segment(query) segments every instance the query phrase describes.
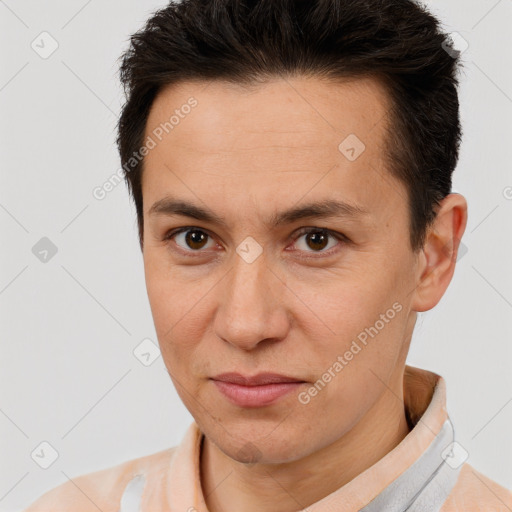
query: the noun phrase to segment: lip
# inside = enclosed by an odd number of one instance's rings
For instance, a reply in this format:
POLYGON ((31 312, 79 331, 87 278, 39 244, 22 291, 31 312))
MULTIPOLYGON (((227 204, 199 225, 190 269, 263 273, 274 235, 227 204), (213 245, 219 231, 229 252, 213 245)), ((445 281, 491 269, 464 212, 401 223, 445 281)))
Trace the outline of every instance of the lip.
POLYGON ((282 397, 295 390, 306 382, 299 379, 283 375, 271 373, 261 373, 254 376, 246 376, 234 372, 230 373, 224 373, 211 378, 219 391, 229 400, 236 405, 249 408, 262 407, 273 403, 282 397))
POLYGON ((252 376, 245 376, 236 372, 230 372, 226 373, 223 373, 213 377, 213 380, 246 386, 259 386, 268 384, 298 382, 304 382, 303 380, 293 377, 269 372, 265 372, 252 376))

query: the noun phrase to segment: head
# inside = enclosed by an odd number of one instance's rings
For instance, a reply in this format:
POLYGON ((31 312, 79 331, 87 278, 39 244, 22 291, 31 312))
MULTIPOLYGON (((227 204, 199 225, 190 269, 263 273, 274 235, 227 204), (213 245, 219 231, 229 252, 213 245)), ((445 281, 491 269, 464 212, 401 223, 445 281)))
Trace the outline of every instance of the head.
POLYGON ((247 441, 263 462, 282 462, 300 458, 339 439, 376 407, 388 388, 399 388, 417 313, 433 308, 445 292, 453 274, 459 241, 467 224, 465 198, 451 192, 451 176, 457 162, 460 132, 456 71, 457 61, 443 49, 446 39, 436 19, 412 1, 296 1, 185 0, 158 11, 133 38, 120 67, 127 98, 119 123, 118 145, 129 188, 135 204, 149 300, 164 362, 181 398, 205 434, 228 456, 242 461, 255 457, 247 452, 247 441), (303 382, 291 393, 258 408, 236 405, 225 397, 211 378, 225 372, 238 372, 247 376, 269 371, 293 377, 303 382))

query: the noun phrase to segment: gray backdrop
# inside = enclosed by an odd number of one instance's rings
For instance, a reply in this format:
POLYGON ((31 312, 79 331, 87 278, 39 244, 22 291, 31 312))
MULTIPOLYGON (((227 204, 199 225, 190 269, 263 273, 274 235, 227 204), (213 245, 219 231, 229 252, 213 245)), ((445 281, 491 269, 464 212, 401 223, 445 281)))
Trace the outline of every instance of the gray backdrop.
MULTIPOLYGON (((46 491, 68 479, 178 444, 192 419, 180 401, 157 353, 141 357, 156 339, 145 289, 134 211, 123 182, 99 201, 92 194, 120 168, 115 146, 115 124, 122 101, 116 62, 129 37, 163 1, 77 0, 66 1, 0 0, 0 109, 1 170, 0 205, 1 248, 0 295, 1 363, 0 428, 1 436, 0 511, 20 510, 46 491)), ((510 269, 512 200, 512 147, 511 0, 438 0, 426 2, 443 21, 446 30, 459 33, 468 45, 463 54, 465 65, 460 96, 464 134, 460 161, 454 177, 454 191, 464 194, 469 203, 469 220, 455 276, 445 296, 433 311, 419 315, 408 363, 440 373, 447 381, 448 409, 455 426, 457 439, 469 454, 468 462, 502 485, 512 488, 512 273, 510 269)))

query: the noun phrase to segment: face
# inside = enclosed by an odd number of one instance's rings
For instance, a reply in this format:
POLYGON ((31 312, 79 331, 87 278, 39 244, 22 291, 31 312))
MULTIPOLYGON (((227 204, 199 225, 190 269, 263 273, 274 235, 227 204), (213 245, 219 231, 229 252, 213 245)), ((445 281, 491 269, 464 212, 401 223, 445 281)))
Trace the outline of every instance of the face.
POLYGON ((144 209, 143 255, 147 290, 162 356, 180 397, 206 436, 231 458, 242 461, 255 456, 262 462, 293 461, 328 446, 353 428, 383 396, 387 386, 399 386, 415 316, 412 306, 418 260, 409 245, 409 221, 406 188, 391 176, 384 159, 388 96, 378 83, 367 78, 335 83, 309 78, 296 78, 285 81, 279 79, 248 89, 222 82, 184 83, 163 89, 152 106, 145 133, 156 143, 145 158, 142 186, 144 209), (300 383, 262 386, 258 392, 241 393, 239 385, 221 385, 212 378, 229 371, 248 376, 269 372, 292 377, 300 383), (238 401, 224 394, 236 394, 238 401))

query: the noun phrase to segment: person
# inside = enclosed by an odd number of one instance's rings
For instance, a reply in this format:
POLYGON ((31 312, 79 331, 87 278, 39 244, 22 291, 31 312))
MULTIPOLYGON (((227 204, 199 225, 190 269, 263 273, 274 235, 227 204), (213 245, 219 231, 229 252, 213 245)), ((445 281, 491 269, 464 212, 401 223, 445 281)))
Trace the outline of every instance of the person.
POLYGON ((127 183, 136 208, 148 296, 162 356, 172 382, 194 419, 180 445, 80 476, 47 492, 28 508, 28 512, 59 511, 259 512, 330 511, 512 511, 512 493, 469 465, 467 450, 455 439, 453 425, 446 410, 446 380, 434 372, 405 364, 418 313, 435 308, 451 281, 467 219, 467 200, 450 190, 461 138, 457 85, 460 57, 428 8, 409 0, 208 0, 184 0, 154 12, 123 55, 120 74, 127 98, 118 123, 118 146, 127 183))

